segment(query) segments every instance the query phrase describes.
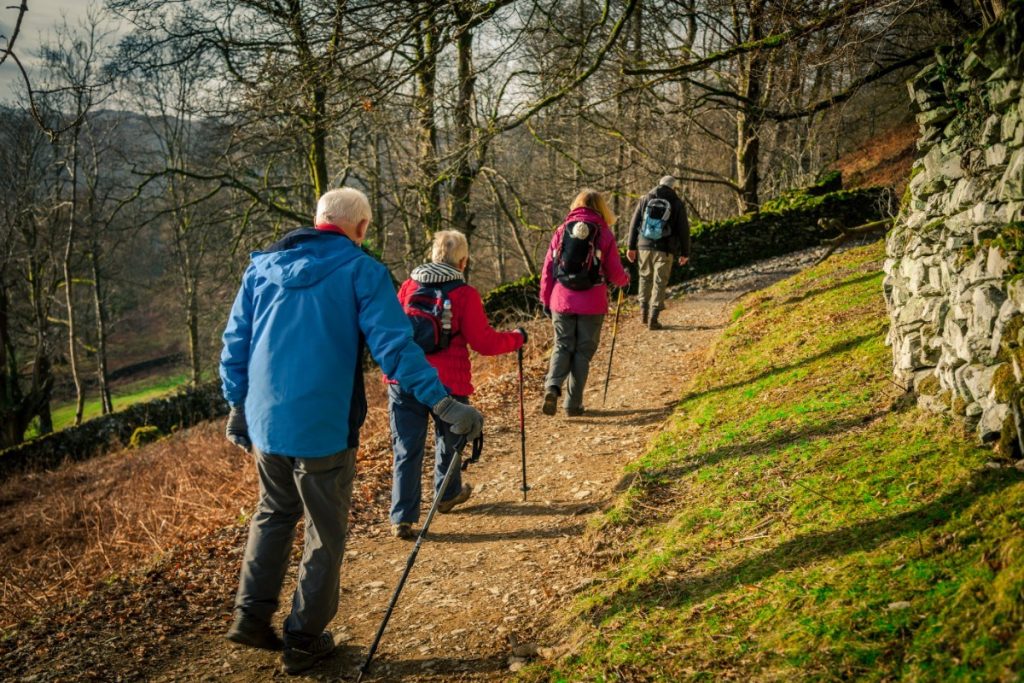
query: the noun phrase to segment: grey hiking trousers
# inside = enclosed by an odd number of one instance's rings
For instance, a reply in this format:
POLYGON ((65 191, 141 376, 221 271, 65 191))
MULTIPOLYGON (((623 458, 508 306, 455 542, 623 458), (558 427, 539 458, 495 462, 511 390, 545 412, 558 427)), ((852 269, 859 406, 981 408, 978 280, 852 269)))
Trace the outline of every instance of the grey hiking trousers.
POLYGON ((284 624, 284 638, 287 645, 300 648, 319 636, 336 613, 338 605, 340 570, 345 546, 355 467, 356 449, 348 449, 330 456, 315 458, 295 458, 266 454, 254 448, 254 458, 260 481, 259 503, 251 522, 235 605, 251 617, 269 623, 276 612, 298 521, 305 517, 304 550, 299 568, 291 611, 284 624))
POLYGON ((583 406, 583 395, 589 372, 590 362, 598 347, 604 315, 581 315, 553 312, 552 317, 554 329, 555 342, 545 383, 546 388, 554 388, 560 391, 564 382, 566 388, 564 404, 566 408, 578 408, 583 406))
POLYGON ((649 310, 653 311, 663 309, 665 292, 671 272, 673 262, 675 258, 672 254, 660 251, 640 249, 638 253, 639 269, 639 278, 638 299, 641 306, 649 306, 649 310))

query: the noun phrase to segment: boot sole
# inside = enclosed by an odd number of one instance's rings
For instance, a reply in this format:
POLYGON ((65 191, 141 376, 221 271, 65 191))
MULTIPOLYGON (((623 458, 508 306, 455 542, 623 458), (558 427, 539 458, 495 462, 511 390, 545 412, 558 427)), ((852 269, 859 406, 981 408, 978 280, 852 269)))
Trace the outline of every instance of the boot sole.
POLYGON ((290 664, 283 662, 282 668, 285 673, 289 675, 295 675, 307 671, 315 666, 319 662, 327 658, 333 653, 335 648, 325 652, 312 655, 307 659, 305 659, 298 663, 290 664))
POLYGON ((284 647, 283 641, 266 638, 254 638, 240 632, 230 632, 225 635, 226 639, 236 644, 257 649, 272 651, 282 651, 284 647))
POLYGON ((442 501, 438 506, 438 513, 446 514, 453 510, 456 507, 468 501, 472 494, 472 488, 467 484, 462 491, 467 491, 465 497, 462 497, 462 492, 455 498, 449 501, 442 501))
POLYGON ((542 407, 543 414, 551 416, 556 415, 558 396, 550 392, 545 395, 542 407))

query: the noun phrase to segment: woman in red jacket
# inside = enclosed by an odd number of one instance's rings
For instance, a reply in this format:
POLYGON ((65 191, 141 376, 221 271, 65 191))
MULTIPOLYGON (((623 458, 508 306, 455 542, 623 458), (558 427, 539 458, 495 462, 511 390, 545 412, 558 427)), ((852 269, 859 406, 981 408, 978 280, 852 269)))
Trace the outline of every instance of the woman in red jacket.
MULTIPOLYGON (((464 282, 463 274, 468 262, 468 244, 464 235, 456 231, 442 231, 435 234, 431 262, 415 268, 399 290, 398 297, 404 308, 415 293, 424 285, 444 291, 451 304, 451 332, 447 348, 426 354, 427 361, 437 370, 441 382, 455 399, 466 404, 473 391, 468 347, 483 355, 497 355, 517 351, 527 340, 526 332, 520 328, 512 332, 498 332, 489 325, 478 290, 464 282)), ((418 521, 421 498, 421 475, 429 417, 433 417, 435 440, 434 496, 442 495, 437 511, 447 513, 470 497, 472 489, 469 484, 462 485, 460 471, 454 471, 446 492, 438 491, 453 455, 447 440, 454 442, 449 425, 431 413, 430 407, 421 403, 392 380, 388 379, 389 405, 394 461, 391 512, 392 534, 400 538, 415 538, 411 525, 418 521)))

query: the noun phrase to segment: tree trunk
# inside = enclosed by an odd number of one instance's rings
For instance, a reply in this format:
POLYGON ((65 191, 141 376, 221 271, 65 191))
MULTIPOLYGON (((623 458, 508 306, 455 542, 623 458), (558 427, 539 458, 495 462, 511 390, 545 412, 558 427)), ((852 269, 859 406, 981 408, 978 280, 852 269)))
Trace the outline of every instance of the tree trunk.
POLYGON ((9 327, 7 291, 4 287, 0 287, 0 425, 0 449, 20 443, 24 434, 24 426, 18 424, 19 409, 22 398, 18 381, 18 369, 9 327))
POLYGON ((315 87, 312 94, 310 130, 311 136, 311 142, 309 164, 314 193, 313 202, 317 201, 328 189, 329 181, 326 152, 327 140, 327 122, 326 87, 315 87))
POLYGON ((536 276, 539 272, 519 231, 519 221, 515 215, 510 211, 504 199, 499 192, 496 184, 490 175, 485 175, 486 178, 491 188, 499 208, 506 217, 508 219, 513 239, 522 258, 524 264, 528 272, 532 276, 536 276))
POLYGON ((999 19, 1005 11, 1006 7, 1005 0, 975 0, 976 4, 980 10, 983 16, 985 25, 990 25, 999 19))
POLYGON ((388 241, 388 232, 384 217, 383 196, 381 179, 383 171, 381 148, 381 137, 380 133, 374 133, 372 140, 372 154, 373 174, 370 180, 370 189, 373 203, 375 234, 375 243, 380 252, 382 259, 384 259, 387 251, 388 241))
POLYGON ((451 193, 451 220, 453 228, 464 233, 471 246, 474 229, 473 216, 470 210, 471 189, 477 172, 477 165, 473 163, 474 154, 473 125, 474 82, 475 78, 472 62, 472 31, 466 25, 472 17, 459 6, 456 10, 456 20, 462 27, 457 38, 457 62, 458 96, 453 116, 454 122, 454 137, 458 156, 455 167, 451 193))
MULTIPOLYGON (((738 208, 743 213, 755 211, 759 208, 759 194, 760 178, 759 174, 761 117, 755 113, 755 108, 760 106, 767 58, 762 51, 755 51, 741 59, 741 68, 739 93, 745 103, 737 113, 736 162, 736 183, 738 191, 738 208)), ((750 4, 749 29, 749 38, 751 42, 763 39, 763 3, 759 0, 750 4)))
POLYGON ((36 403, 39 422, 39 436, 53 432, 53 425, 50 405, 53 383, 53 377, 48 345, 48 332, 51 324, 48 318, 49 308, 53 293, 52 289, 45 292, 43 283, 44 275, 35 251, 38 237, 36 226, 32 225, 24 231, 26 242, 29 246, 30 253, 28 261, 30 286, 29 293, 33 314, 35 345, 31 392, 37 396, 36 403))
POLYGON ((16 445, 24 439, 25 432, 34 417, 40 416, 40 435, 52 432, 52 421, 49 408, 49 394, 52 387, 52 378, 48 360, 43 351, 43 345, 38 346, 33 372, 32 386, 27 395, 22 391, 14 341, 11 335, 8 313, 9 302, 6 290, 0 286, 0 449, 16 445))
POLYGON ((79 124, 75 124, 72 133, 72 146, 70 174, 71 178, 71 197, 67 237, 63 262, 63 269, 68 337, 69 365, 76 394, 76 405, 74 423, 77 426, 81 424, 84 410, 84 394, 77 361, 77 335, 74 311, 74 282, 72 270, 72 262, 77 218, 78 152, 79 124))
POLYGON ((197 289, 197 283, 193 281, 186 286, 186 320, 189 348, 190 374, 190 384, 194 387, 198 386, 201 380, 201 354, 199 334, 199 313, 197 289))
MULTIPOLYGON (((441 188, 437 165, 437 128, 435 118, 435 97, 438 30, 431 13, 422 20, 417 36, 418 62, 416 70, 417 86, 416 102, 418 129, 418 161, 420 177, 419 187, 421 222, 428 240, 441 226, 441 188)), ((409 236, 407 260, 413 263, 422 257, 423 249, 419 235, 414 229, 409 236)))
POLYGON ((101 412, 105 415, 113 412, 113 408, 107 373, 107 350, 106 311, 103 299, 101 274, 98 253, 98 245, 94 244, 89 256, 92 271, 94 312, 96 324, 97 343, 96 341, 97 378, 101 399, 101 412))
POLYGON ((494 215, 493 226, 495 238, 496 257, 498 274, 498 283, 504 283, 506 280, 506 257, 503 240, 501 225, 496 213, 494 215))
POLYGON ((36 359, 33 371, 33 384, 38 394, 36 415, 39 420, 38 432, 40 436, 53 433, 53 423, 51 409, 51 396, 53 380, 49 357, 40 352, 36 359))

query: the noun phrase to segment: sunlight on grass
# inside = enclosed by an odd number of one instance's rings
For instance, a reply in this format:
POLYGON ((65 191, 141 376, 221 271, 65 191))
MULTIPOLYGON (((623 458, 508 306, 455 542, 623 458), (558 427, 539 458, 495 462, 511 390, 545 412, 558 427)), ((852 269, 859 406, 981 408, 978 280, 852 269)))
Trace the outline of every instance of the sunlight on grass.
MULTIPOLYGON (((171 376, 149 378, 118 386, 112 393, 112 400, 115 411, 123 409, 133 404, 152 400, 169 394, 186 385, 190 376, 186 373, 179 373, 171 376)), ((74 401, 53 407, 52 412, 54 430, 57 431, 73 425, 75 412, 74 401)), ((83 420, 87 420, 101 415, 101 404, 98 398, 90 398, 84 403, 83 420)), ((26 440, 38 436, 38 423, 33 422, 26 434, 26 440)))
POLYGON ((890 380, 891 355, 884 343, 886 319, 880 284, 881 244, 851 251, 744 300, 715 350, 713 364, 686 390, 669 425, 646 455, 628 468, 640 476, 592 532, 595 543, 624 549, 621 560, 607 568, 603 580, 583 593, 562 623, 572 654, 550 667, 535 665, 522 673, 526 680, 833 680, 859 678, 878 680, 1007 680, 1024 667, 1024 476, 1015 470, 986 468, 991 456, 949 419, 919 411, 890 380))

